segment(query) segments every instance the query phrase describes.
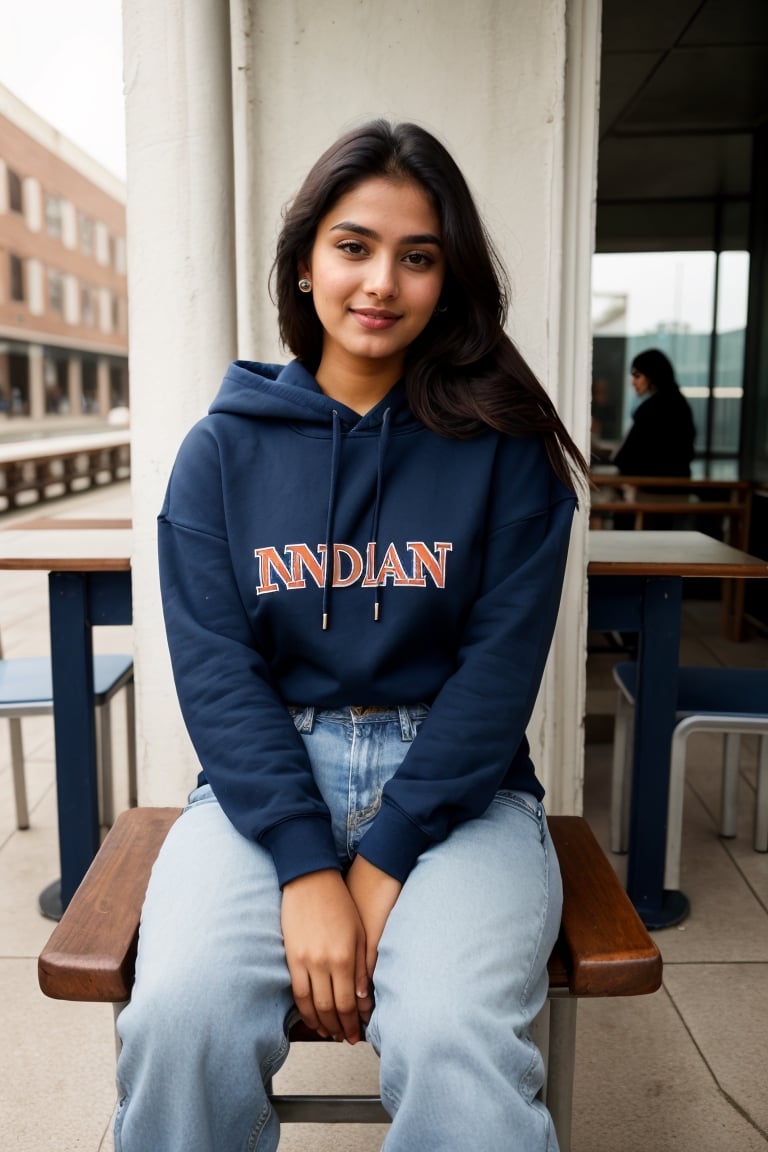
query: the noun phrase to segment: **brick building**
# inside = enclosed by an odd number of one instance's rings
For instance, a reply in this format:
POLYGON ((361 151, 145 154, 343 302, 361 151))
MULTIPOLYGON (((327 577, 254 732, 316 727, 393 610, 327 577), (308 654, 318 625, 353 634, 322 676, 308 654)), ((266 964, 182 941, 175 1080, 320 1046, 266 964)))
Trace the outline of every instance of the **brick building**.
POLYGON ((75 146, 0 84, 0 428, 10 420, 49 420, 52 425, 104 419, 112 408, 128 405, 128 321, 125 246, 125 184, 75 146))

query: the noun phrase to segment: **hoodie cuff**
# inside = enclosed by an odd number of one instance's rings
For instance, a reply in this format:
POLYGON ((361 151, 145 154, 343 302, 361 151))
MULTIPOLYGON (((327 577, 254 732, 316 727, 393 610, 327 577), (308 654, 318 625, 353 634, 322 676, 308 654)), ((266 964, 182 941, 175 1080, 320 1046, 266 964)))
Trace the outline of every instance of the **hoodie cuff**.
POLYGON ((396 808, 389 806, 385 801, 362 839, 357 853, 383 871, 403 883, 415 864, 420 854, 434 843, 433 839, 396 808))
POLYGON ((259 841, 271 853, 281 888, 290 881, 308 873, 329 869, 342 870, 336 851, 330 824, 323 816, 298 816, 281 822, 266 831, 259 837, 259 841))

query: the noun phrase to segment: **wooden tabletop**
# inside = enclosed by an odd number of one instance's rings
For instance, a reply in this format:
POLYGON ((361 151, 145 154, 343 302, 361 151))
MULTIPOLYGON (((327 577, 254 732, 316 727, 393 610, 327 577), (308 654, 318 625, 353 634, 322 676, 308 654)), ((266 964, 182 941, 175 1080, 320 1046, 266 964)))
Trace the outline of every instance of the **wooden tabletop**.
MULTIPOLYGON (((768 561, 757 558, 702 533, 690 531, 608 531, 594 530, 589 532, 588 575, 672 575, 702 577, 768 577, 768 561)), ((122 527, 114 527, 114 521, 73 521, 65 525, 61 520, 53 527, 32 524, 28 527, 17 525, 0 531, 0 569, 26 569, 84 571, 129 570, 131 565, 132 533, 125 520, 122 527)))
POLYGON ((741 578, 768 577, 768 561, 760 559, 702 533, 693 531, 609 530, 593 530, 589 532, 588 557, 588 575, 652 575, 698 577, 737 577, 741 578))
POLYGON ((626 486, 650 489, 657 488, 676 488, 682 491, 711 490, 748 491, 752 486, 752 481, 725 479, 695 479, 687 477, 671 477, 623 475, 615 471, 594 471, 590 473, 590 481, 597 487, 619 487, 626 486))
POLYGON ((54 527, 21 527, 17 525, 0 531, 0 569, 15 570, 77 571, 96 571, 131 570, 132 533, 128 527, 77 526, 84 530, 74 530, 72 525, 54 527))

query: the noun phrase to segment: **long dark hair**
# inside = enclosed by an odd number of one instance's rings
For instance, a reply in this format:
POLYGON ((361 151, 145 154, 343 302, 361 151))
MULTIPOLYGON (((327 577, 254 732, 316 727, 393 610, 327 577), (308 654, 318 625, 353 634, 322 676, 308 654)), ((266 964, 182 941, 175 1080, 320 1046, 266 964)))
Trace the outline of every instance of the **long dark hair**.
POLYGON ((433 135, 415 124, 374 120, 341 136, 314 164, 292 204, 286 210, 272 270, 282 342, 314 372, 322 355, 323 331, 310 297, 298 291, 299 263, 309 261, 319 221, 342 196, 372 176, 412 181, 421 186, 431 198, 440 219, 446 270, 440 309, 407 351, 404 376, 410 407, 418 419, 437 434, 467 439, 489 427, 511 435, 540 434, 555 473, 572 491, 588 469, 583 457, 561 421, 552 401, 504 330, 509 292, 505 271, 485 230, 466 181, 451 155, 433 135))
POLYGON ((647 377, 656 392, 660 392, 671 395, 679 392, 679 386, 676 380, 674 369, 670 359, 660 350, 653 348, 639 352, 632 362, 631 368, 641 373, 647 377))

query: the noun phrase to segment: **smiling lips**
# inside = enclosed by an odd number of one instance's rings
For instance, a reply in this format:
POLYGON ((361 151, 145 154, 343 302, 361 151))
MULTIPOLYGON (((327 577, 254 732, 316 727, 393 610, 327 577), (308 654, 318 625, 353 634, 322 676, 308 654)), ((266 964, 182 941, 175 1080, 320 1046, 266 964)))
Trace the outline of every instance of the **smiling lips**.
POLYGON ((366 308, 364 309, 350 309, 352 314, 363 327, 372 330, 380 330, 390 328, 401 318, 398 315, 385 309, 366 308))

